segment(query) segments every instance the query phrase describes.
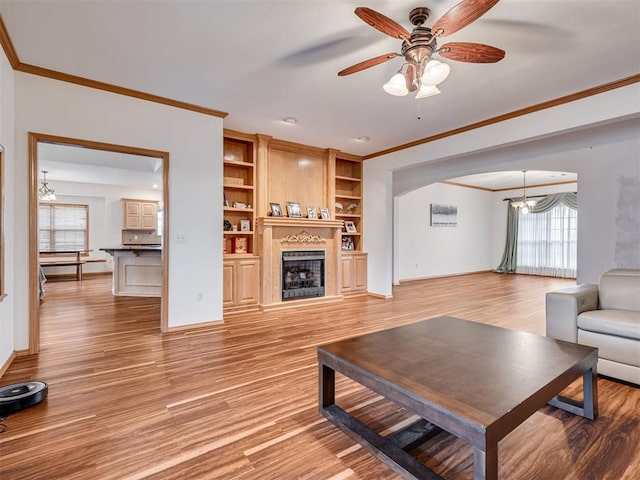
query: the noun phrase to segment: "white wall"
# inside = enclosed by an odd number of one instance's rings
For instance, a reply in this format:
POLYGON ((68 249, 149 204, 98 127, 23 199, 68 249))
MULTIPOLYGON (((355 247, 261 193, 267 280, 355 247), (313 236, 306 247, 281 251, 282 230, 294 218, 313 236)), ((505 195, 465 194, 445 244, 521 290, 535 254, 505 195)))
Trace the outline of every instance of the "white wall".
POLYGON ((633 248, 630 239, 640 235, 639 207, 634 204, 634 185, 640 184, 640 84, 634 84, 584 99, 390 154, 368 160, 364 164, 364 236, 369 265, 369 291, 385 296, 391 296, 392 278, 393 241, 383 241, 394 227, 392 211, 378 210, 379 205, 393 204, 393 196, 436 182, 463 175, 500 170, 557 170, 577 172, 580 185, 578 282, 597 282, 602 271, 617 266, 639 267, 629 252, 633 248), (625 217, 631 228, 616 224, 620 201, 629 212, 625 217), (386 175, 392 177, 392 188, 386 188, 378 181, 386 175), (622 199, 623 185, 632 185, 624 187, 626 199, 622 199), (616 255, 616 250, 627 253, 616 255))
POLYGON ((36 132, 169 152, 169 218, 170 238, 164 241, 169 247, 169 272, 168 324, 173 327, 222 319, 222 240, 219 227, 223 222, 221 197, 222 185, 222 119, 171 107, 27 74, 15 72, 15 183, 19 190, 16 196, 15 212, 16 216, 15 234, 21 241, 16 244, 14 252, 19 273, 16 277, 16 349, 26 348, 28 339, 28 235, 28 132, 36 132), (173 241, 177 235, 185 236, 184 244, 173 241), (202 292, 202 301, 196 301, 198 292, 202 292))
POLYGON ((4 148, 4 175, 2 179, 4 186, 3 210, 4 216, 3 232, 5 249, 4 264, 4 271, 0 273, 3 277, 4 290, 7 295, 0 303, 0 367, 4 365, 14 352, 15 348, 15 330, 14 325, 15 307, 14 262, 13 253, 16 240, 14 221, 14 208, 15 182, 14 165, 15 159, 13 118, 14 114, 14 84, 13 71, 2 49, 0 49, 0 90, 0 143, 4 148))
MULTIPOLYGON (((122 198, 126 198, 162 201, 162 191, 157 189, 145 189, 136 187, 60 181, 48 181, 49 185, 56 191, 56 203, 84 204, 89 206, 89 254, 86 258, 89 262, 83 268, 83 273, 100 272, 111 272, 113 268, 112 257, 99 249, 109 247, 120 246, 122 242, 122 233, 124 218, 124 209, 122 198), (107 262, 91 263, 96 260, 105 260, 107 262)), ((49 267, 46 273, 69 273, 71 267, 57 269, 49 267)))
POLYGON ((436 183, 397 197, 399 215, 396 229, 396 249, 398 253, 398 281, 404 280, 458 274, 492 269, 492 245, 494 241, 493 216, 493 207, 494 197, 492 192, 444 184, 436 183), (430 227, 430 204, 444 204, 457 206, 457 227, 430 227))

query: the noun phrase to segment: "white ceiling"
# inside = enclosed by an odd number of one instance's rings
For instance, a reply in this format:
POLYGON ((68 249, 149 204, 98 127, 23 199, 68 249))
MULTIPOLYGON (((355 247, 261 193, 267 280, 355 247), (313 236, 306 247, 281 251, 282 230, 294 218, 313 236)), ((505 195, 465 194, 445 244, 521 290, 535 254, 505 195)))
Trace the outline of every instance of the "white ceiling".
MULTIPOLYGON (((515 189, 522 189, 524 180, 523 171, 502 171, 471 175, 449 179, 448 182, 495 191, 515 189)), ((539 186, 577 182, 577 174, 569 172, 549 171, 536 171, 526 171, 526 183, 527 187, 539 186)), ((567 185, 567 191, 575 191, 576 185, 567 185)))
POLYGON ((414 6, 424 5, 432 9, 428 27, 458 2, 454 0, 394 1, 282 0, 171 0, 163 1, 121 0, 0 0, 0 13, 21 62, 228 112, 223 126, 249 133, 261 132, 281 139, 322 147, 330 147, 356 154, 369 154, 640 73, 640 0, 502 0, 478 20, 439 42, 466 41, 490 44, 506 50, 506 58, 497 64, 471 64, 449 61, 453 71, 441 87, 442 95, 417 101, 411 95, 401 98, 386 95, 381 87, 402 64, 400 57, 347 77, 337 77, 337 72, 360 61, 400 49, 400 41, 384 35, 360 20, 353 12, 356 6, 369 6, 411 30, 407 15, 414 6), (284 124, 283 117, 297 117, 297 125, 284 124), (369 137, 370 141, 357 141, 358 137, 369 137))

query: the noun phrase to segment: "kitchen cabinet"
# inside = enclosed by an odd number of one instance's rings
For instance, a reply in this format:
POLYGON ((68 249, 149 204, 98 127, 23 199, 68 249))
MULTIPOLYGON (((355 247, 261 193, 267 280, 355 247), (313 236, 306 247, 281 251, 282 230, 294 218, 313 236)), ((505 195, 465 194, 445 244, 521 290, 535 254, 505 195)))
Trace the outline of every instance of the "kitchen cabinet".
POLYGON ((257 309, 260 295, 260 258, 256 256, 246 256, 242 257, 236 256, 236 258, 226 257, 223 263, 223 305, 225 313, 230 313, 240 311, 246 311, 255 308, 257 309))
POLYGON ((150 200, 126 199, 122 199, 124 206, 124 230, 156 230, 158 221, 158 202, 150 200))
POLYGON ((367 290, 367 253, 345 252, 343 250, 341 257, 342 291, 342 295, 362 294, 366 294, 367 290))

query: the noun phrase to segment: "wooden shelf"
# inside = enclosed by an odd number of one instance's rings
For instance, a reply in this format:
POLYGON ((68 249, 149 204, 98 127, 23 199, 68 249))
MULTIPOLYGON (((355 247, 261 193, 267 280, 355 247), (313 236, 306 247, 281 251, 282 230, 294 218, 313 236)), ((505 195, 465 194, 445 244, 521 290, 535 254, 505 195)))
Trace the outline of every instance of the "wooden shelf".
POLYGON ((244 168, 253 168, 255 164, 248 162, 240 161, 236 161, 224 160, 223 162, 225 166, 237 167, 244 168))
POLYGON ((359 232, 341 232, 341 235, 344 236, 359 236, 362 234, 359 232))
POLYGON ((335 197, 337 198, 335 199, 343 199, 360 200, 361 198, 360 196, 350 195, 340 194, 336 193, 335 197))
POLYGON ((336 175, 335 179, 338 180, 342 181, 355 182, 359 182, 363 181, 359 178, 351 177, 340 176, 336 175))
POLYGON ((222 186, 226 189, 248 190, 254 190, 254 187, 251 185, 239 185, 229 184, 225 184, 222 186))
POLYGON ((341 213, 337 213, 335 214, 336 218, 340 217, 349 218, 361 218, 361 215, 359 214, 341 213))
POLYGON ((253 209, 243 208, 225 207, 224 206, 224 211, 227 212, 244 212, 252 214, 251 213, 255 210, 253 209))

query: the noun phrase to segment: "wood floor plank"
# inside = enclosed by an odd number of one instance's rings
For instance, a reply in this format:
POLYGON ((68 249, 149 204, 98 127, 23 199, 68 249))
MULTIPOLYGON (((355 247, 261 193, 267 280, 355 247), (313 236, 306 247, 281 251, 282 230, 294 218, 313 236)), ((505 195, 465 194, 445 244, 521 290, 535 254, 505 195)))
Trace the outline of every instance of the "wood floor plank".
MULTIPOLYGON (((109 277, 88 275, 82 282, 49 282, 41 311, 42 352, 36 357, 18 357, 0 380, 0 385, 36 379, 49 383, 49 397, 40 404, 6 418, 7 432, 0 434, 0 476, 1 480, 50 479, 223 479, 396 480, 398 476, 317 413, 317 345, 438 316, 446 315, 544 335, 544 293, 573 284, 571 280, 486 273, 410 282, 394 287, 394 298, 358 297, 308 308, 234 315, 222 324, 164 334, 160 332, 160 299, 111 296, 109 277)), ((594 423, 548 406, 535 413, 500 443, 499 470, 500 479, 612 479, 640 479, 640 389, 604 378, 598 379, 600 415, 594 423)), ((387 435, 416 420, 410 413, 343 376, 336 375, 336 393, 339 404, 369 426, 387 435)), ((411 453, 446 479, 470 479, 473 475, 471 446, 444 431, 411 453)), ((578 399, 582 393, 577 381, 563 393, 578 399)))

